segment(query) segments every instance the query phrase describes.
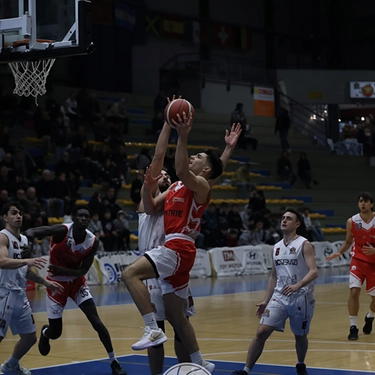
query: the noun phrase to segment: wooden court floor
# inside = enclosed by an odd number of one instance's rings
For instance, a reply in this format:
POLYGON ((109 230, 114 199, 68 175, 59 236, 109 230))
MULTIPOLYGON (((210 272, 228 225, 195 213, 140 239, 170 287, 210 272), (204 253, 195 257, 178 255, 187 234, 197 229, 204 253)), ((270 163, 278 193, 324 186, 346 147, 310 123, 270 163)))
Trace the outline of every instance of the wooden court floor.
MULTIPOLYGON (((256 330, 258 323, 255 313, 255 304, 262 301, 268 275, 213 279, 193 279, 191 283, 197 312, 191 321, 195 328, 202 353, 206 359, 241 362, 245 361, 248 345, 256 330)), ((369 306, 370 298, 362 291, 359 319, 360 336, 358 341, 347 341, 349 322, 346 303, 348 295, 346 270, 320 270, 320 283, 315 287, 316 307, 309 337, 309 349, 306 361, 308 367, 375 371, 375 332, 369 335, 362 334, 363 320, 369 306)), ((99 340, 86 319, 79 309, 66 309, 63 319, 64 325, 62 337, 51 343, 52 348, 48 357, 41 357, 36 344, 22 361, 22 365, 29 368, 44 367, 107 357, 99 340)), ((133 304, 128 302, 130 297, 122 284, 106 286, 92 286, 91 291, 98 305, 98 312, 111 334, 116 354, 121 355, 146 353, 132 351, 131 344, 141 338, 143 320, 133 304)), ((295 365, 296 359, 293 336, 287 324, 285 333, 275 332, 267 342, 259 363, 286 365, 295 365)), ((28 294, 35 310, 34 316, 39 334, 41 326, 47 321, 47 315, 43 309, 45 294, 43 288, 28 294)), ((2 360, 7 358, 17 339, 9 333, 0 346, 2 360)), ((167 334, 169 339, 165 345, 167 356, 173 356, 173 334, 167 323, 167 334)))

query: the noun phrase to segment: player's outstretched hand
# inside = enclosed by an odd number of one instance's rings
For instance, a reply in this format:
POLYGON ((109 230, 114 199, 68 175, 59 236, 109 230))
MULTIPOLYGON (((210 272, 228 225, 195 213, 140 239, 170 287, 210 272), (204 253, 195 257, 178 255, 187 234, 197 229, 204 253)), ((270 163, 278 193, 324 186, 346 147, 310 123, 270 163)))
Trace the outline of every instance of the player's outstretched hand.
POLYGON ((339 253, 335 253, 331 255, 327 257, 326 256, 326 261, 329 261, 336 258, 339 258, 341 254, 339 253))
POLYGON ((265 302, 261 302, 263 303, 260 303, 256 305, 257 309, 256 312, 256 316, 260 319, 264 312, 267 305, 267 303, 265 302))
POLYGON ((236 123, 233 123, 230 132, 227 129, 226 131, 225 138, 224 138, 226 146, 229 147, 235 147, 236 144, 242 131, 241 125, 240 123, 234 124, 236 123))
POLYGON ((53 292, 56 293, 62 293, 64 291, 64 287, 60 284, 58 282, 46 280, 45 281, 44 285, 53 292))
POLYGON ((178 114, 176 115, 177 119, 177 121, 176 122, 173 118, 171 121, 172 123, 177 129, 178 134, 182 135, 185 134, 187 135, 190 131, 192 126, 193 120, 193 115, 191 112, 189 118, 187 115, 185 111, 183 111, 182 116, 182 117, 178 114))
POLYGON ((149 190, 151 190, 156 186, 158 181, 162 176, 161 174, 156 177, 152 177, 152 164, 150 164, 148 168, 147 166, 144 176, 144 183, 145 187, 149 190))
POLYGON ((40 257, 38 258, 31 258, 27 259, 27 265, 30 266, 34 266, 38 269, 43 269, 47 263, 47 259, 40 257))

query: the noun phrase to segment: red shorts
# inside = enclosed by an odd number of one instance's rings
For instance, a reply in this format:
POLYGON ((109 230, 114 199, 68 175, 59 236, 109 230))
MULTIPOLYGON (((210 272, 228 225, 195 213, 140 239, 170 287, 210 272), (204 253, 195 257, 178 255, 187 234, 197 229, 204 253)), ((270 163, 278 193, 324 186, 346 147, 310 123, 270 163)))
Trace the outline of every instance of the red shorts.
MULTIPOLYGON (((85 301, 92 298, 89 288, 87 285, 86 280, 84 276, 75 279, 71 281, 58 281, 64 288, 64 292, 55 293, 48 289, 47 290, 46 301, 47 313, 49 319, 54 319, 61 318, 64 309, 68 298, 70 297, 78 306, 85 301)), ((47 277, 48 280, 52 280, 51 279, 47 277)))
POLYGON ((350 277, 349 281, 350 287, 351 288, 355 287, 360 289, 366 279, 366 292, 367 294, 375 296, 375 263, 370 263, 354 257, 351 259, 350 268, 350 277))

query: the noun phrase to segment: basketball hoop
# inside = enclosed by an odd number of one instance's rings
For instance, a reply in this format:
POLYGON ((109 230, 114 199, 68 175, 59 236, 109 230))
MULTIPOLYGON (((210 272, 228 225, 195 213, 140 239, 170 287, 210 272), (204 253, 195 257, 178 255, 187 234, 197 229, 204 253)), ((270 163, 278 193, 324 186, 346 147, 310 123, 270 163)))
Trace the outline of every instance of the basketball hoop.
MULTIPOLYGON (((8 64, 14 77, 15 83, 15 87, 13 93, 18 95, 27 97, 29 96, 33 96, 37 103, 37 96, 46 94, 46 83, 48 75, 56 59, 52 58, 50 59, 42 59, 34 61, 9 61, 8 64)), ((28 40, 13 42, 13 48, 24 46, 24 47, 28 48, 28 40)), ((39 40, 38 38, 37 42, 51 42, 53 41, 39 40)))

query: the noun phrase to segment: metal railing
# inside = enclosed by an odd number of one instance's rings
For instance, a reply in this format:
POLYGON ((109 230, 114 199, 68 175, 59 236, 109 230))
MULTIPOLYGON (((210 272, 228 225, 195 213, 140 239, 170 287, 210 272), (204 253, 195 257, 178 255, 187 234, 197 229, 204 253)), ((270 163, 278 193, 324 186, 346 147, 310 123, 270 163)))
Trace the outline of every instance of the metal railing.
POLYGON ((327 145, 328 126, 328 122, 326 116, 318 113, 309 108, 286 95, 280 92, 279 93, 279 106, 284 107, 286 106, 289 111, 292 125, 292 128, 303 135, 307 135, 313 137, 316 143, 320 145, 327 145))

